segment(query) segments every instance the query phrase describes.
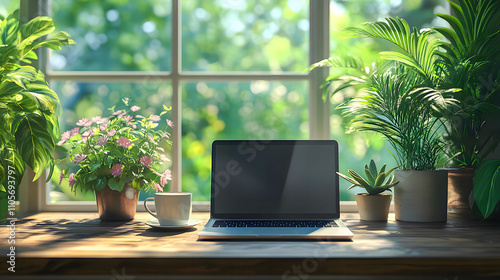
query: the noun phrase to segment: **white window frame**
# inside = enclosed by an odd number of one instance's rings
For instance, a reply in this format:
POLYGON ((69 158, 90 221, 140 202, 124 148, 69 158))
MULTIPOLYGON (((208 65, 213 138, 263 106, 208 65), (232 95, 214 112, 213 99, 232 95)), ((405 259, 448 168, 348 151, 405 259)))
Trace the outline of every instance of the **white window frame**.
MULTIPOLYGON (((172 86, 172 119, 177 125, 172 134, 172 165, 173 178, 171 191, 181 191, 182 165, 181 145, 182 125, 182 101, 180 87, 180 82, 191 81, 225 81, 229 82, 262 80, 271 81, 307 81, 309 85, 309 139, 330 139, 330 133, 330 103, 329 99, 323 100, 320 86, 329 73, 327 68, 316 69, 308 73, 280 72, 232 72, 228 73, 210 72, 196 72, 182 71, 181 50, 182 43, 181 22, 181 9, 180 0, 172 0, 172 70, 152 72, 142 71, 51 71, 47 66, 49 53, 46 49, 39 51, 40 63, 40 69, 45 73, 47 82, 69 80, 73 81, 96 82, 104 81, 109 82, 121 82, 142 81, 153 78, 158 81, 169 81, 172 86)), ((21 185, 20 203, 22 212, 57 211, 96 211, 95 201, 47 203, 49 194, 49 190, 43 179, 33 183, 26 180, 21 185)), ((329 56, 329 30, 330 0, 309 0, 309 65, 329 56)), ((50 1, 21 0, 21 14, 31 18, 37 15, 46 14, 49 9, 50 1)), ((209 211, 209 201, 193 201, 193 211, 209 211)), ((357 211, 355 202, 344 200, 341 204, 341 211, 346 212, 357 211)), ((145 211, 143 203, 139 203, 137 211, 145 211)))

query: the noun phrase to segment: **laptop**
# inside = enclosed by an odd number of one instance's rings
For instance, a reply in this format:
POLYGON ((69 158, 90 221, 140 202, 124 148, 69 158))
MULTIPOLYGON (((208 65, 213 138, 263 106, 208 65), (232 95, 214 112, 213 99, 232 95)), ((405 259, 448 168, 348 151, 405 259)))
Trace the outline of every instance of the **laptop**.
POLYGON ((340 219, 339 208, 338 157, 338 143, 333 140, 218 140, 213 142, 212 150, 211 197, 211 218, 198 235, 200 240, 235 239, 313 239, 325 240, 352 239, 353 234, 340 219))

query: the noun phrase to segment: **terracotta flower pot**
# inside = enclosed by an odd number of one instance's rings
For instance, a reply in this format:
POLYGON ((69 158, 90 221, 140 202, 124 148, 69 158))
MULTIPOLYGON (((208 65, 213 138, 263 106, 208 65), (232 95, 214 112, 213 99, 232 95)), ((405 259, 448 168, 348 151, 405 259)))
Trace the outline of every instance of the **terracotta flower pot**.
POLYGON ((447 203, 448 199, 447 192, 447 184, 448 174, 446 170, 419 171, 415 170, 395 170, 396 180, 401 182, 394 187, 395 203, 395 216, 397 220, 412 222, 445 222, 447 219, 447 203))
POLYGON ((355 196, 361 220, 366 221, 387 221, 392 195, 390 194, 384 194, 370 195, 366 193, 359 193, 355 195, 355 196))
POLYGON ((121 192, 112 190, 107 186, 99 192, 95 192, 99 216, 102 221, 128 221, 134 219, 136 211, 138 198, 138 191, 133 188, 131 184, 126 184, 121 192))
POLYGON ((460 218, 480 218, 480 216, 474 215, 471 206, 470 199, 473 188, 473 180, 475 169, 471 168, 451 168, 447 169, 448 173, 448 213, 451 217, 460 218))

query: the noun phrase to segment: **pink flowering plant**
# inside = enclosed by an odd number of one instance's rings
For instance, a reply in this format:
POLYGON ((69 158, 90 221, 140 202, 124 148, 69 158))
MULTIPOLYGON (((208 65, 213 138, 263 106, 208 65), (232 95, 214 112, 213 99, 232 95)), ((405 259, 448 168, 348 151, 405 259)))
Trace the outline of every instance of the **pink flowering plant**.
POLYGON ((166 119, 166 130, 157 129, 163 116, 172 109, 165 106, 160 115, 152 115, 145 117, 138 113, 141 108, 134 105, 130 107, 129 98, 122 99, 126 108, 115 111, 115 107, 110 108, 111 115, 106 118, 97 116, 90 119, 84 118, 78 121, 75 128, 63 133, 58 145, 67 148, 69 156, 68 157, 70 164, 74 164, 78 168, 69 168, 61 173, 59 185, 68 173, 69 184, 73 191, 79 189, 86 191, 90 190, 101 191, 106 185, 113 190, 121 191, 126 183, 131 184, 137 190, 153 188, 157 191, 162 191, 166 184, 172 179, 170 168, 161 172, 160 168, 167 165, 170 160, 165 155, 166 146, 171 145, 170 134, 167 130, 173 128, 172 120, 166 119), (78 170, 71 174, 69 170, 78 170))

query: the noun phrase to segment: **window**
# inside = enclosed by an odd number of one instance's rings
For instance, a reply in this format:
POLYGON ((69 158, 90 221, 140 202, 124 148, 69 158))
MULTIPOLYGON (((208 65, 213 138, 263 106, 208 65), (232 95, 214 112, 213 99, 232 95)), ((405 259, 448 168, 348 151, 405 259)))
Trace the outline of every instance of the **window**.
MULTIPOLYGON (((344 1, 268 0, 264 1, 234 0, 203 1, 199 0, 92 1, 68 0, 39 1, 39 9, 54 18, 57 29, 69 32, 77 44, 56 52, 44 51, 42 67, 52 88, 60 95, 62 104, 61 131, 69 129, 78 119, 102 114, 123 97, 129 97, 141 107, 159 110, 161 104, 173 106, 172 117, 176 125, 173 137, 174 143, 171 153, 174 176, 171 189, 192 192, 194 201, 205 201, 209 200, 210 172, 210 143, 216 139, 254 138, 305 139, 337 139, 341 144, 341 173, 372 158, 392 163, 390 153, 386 152, 385 143, 378 135, 348 135, 344 134, 346 123, 334 108, 343 99, 341 94, 323 102, 320 86, 328 70, 319 69, 307 74, 306 68, 312 63, 332 55, 339 55, 350 52, 372 59, 382 43, 368 40, 339 40, 338 27, 354 25, 392 15, 404 16, 413 26, 426 27, 432 24, 434 10, 442 8, 442 0, 414 1, 376 0, 344 1)), ((42 186, 42 192, 47 194, 42 204, 44 210, 75 210, 90 209, 94 194, 71 194, 66 186, 50 183, 42 186)), ((353 200, 353 193, 346 191, 347 186, 341 182, 341 200, 353 200)), ((153 194, 141 194, 142 199, 153 194)))
POLYGON ((17 9, 19 9, 20 4, 19 1, 13 0, 4 0, 3 2, 2 0, 2 5, 0 7, 0 16, 2 16, 2 18, 6 18, 11 12, 17 9))

